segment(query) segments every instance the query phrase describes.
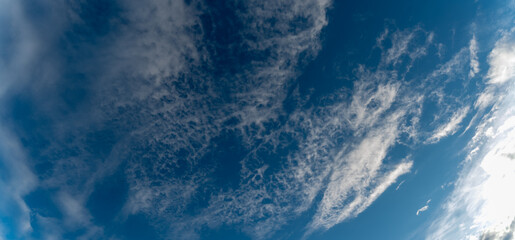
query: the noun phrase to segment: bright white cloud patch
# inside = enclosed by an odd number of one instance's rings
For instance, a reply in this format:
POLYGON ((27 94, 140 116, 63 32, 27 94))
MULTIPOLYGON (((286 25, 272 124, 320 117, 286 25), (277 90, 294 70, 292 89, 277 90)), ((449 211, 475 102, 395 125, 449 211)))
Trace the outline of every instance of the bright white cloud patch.
MULTIPOLYGON (((489 68, 488 75, 489 83, 494 84, 499 84, 504 83, 511 80, 515 74, 515 45, 508 42, 499 42, 489 56, 490 70, 489 68)), ((501 40, 504 41, 509 41, 507 40, 501 40)))
POLYGON ((495 93, 495 97, 489 101, 493 109, 483 116, 480 123, 476 129, 476 134, 469 144, 470 151, 467 162, 456 183, 455 189, 445 204, 442 215, 431 226, 427 239, 510 239, 515 238, 512 225, 515 219, 515 195, 512 190, 515 180, 515 74, 513 70, 515 66, 515 51, 514 30, 504 33, 503 37, 498 41, 489 56, 490 69, 488 76, 488 85, 485 90, 495 93))
POLYGON ((428 209, 428 205, 426 205, 417 210, 416 215, 418 215, 422 212, 426 211, 428 209))

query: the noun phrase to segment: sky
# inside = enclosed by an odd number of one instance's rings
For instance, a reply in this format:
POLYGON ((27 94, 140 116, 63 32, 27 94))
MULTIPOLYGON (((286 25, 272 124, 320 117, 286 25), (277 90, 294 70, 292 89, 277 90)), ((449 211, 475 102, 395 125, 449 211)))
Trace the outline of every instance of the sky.
POLYGON ((0 0, 0 240, 35 239, 250 239, 254 240, 273 239, 422 239, 515 240, 515 39, 515 0, 356 1, 332 0, 240 0, 218 1, 186 0, 89 0, 0 0))

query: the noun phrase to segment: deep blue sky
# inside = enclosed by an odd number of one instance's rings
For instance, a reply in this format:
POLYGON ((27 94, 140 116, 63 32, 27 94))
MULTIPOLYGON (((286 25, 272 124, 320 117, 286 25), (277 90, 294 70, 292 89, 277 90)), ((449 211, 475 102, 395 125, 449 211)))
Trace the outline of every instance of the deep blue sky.
POLYGON ((275 1, 145 1, 129 0, 107 1, 22 1, 0 0, 0 240, 15 239, 515 239, 515 196, 510 188, 515 181, 515 2, 509 0, 487 1, 374 1, 287 0, 275 1))

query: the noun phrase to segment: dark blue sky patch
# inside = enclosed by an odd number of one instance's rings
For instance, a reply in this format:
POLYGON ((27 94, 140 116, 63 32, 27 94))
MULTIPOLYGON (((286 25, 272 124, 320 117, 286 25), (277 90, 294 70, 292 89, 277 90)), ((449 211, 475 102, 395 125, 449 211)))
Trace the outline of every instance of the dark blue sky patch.
POLYGON ((200 237, 202 238, 200 239, 222 240, 248 240, 252 239, 244 233, 240 231, 239 231, 233 227, 225 226, 221 226, 214 229, 205 229, 202 233, 200 237))
POLYGON ((83 105, 92 104, 88 99, 92 96, 90 88, 92 83, 87 77, 82 74, 72 74, 64 77, 64 81, 63 82, 58 89, 58 96, 62 102, 62 107, 61 112, 65 113, 74 112, 80 110, 89 109, 83 105))
POLYGON ((121 213, 120 211, 126 202, 128 195, 128 185, 123 174, 123 171, 119 171, 111 175, 106 177, 99 183, 95 186, 95 190, 90 196, 86 205, 93 217, 93 222, 96 224, 107 227, 106 231, 112 231, 113 226, 120 224, 116 218, 119 218, 121 213))
POLYGON ((8 15, 0 15, 0 45, 5 47, 0 48, 0 58, 2 66, 6 63, 12 61, 15 53, 16 45, 17 41, 16 41, 19 37, 14 31, 17 29, 13 26, 13 22, 8 15))
POLYGON ((31 98, 24 94, 13 96, 4 109, 3 115, 11 116, 9 124, 11 126, 11 130, 17 133, 20 138, 21 143, 29 150, 29 156, 37 158, 42 150, 50 144, 50 143, 47 137, 51 135, 51 120, 41 112, 31 98))
POLYGON ((37 189, 24 197, 25 202, 33 213, 43 216, 43 217, 56 218, 58 219, 62 217, 62 215, 58 205, 56 203, 55 195, 57 191, 50 189, 37 189))
POLYGON ((37 24, 37 26, 42 27, 42 23, 48 22, 52 15, 56 13, 53 5, 49 4, 43 0, 27 1, 24 0, 20 1, 23 7, 22 8, 27 17, 30 21, 32 23, 37 24))
MULTIPOLYGON (((239 74, 256 56, 248 51, 248 47, 242 42, 243 38, 242 33, 244 23, 237 18, 238 11, 242 11, 243 7, 241 3, 231 1, 223 2, 209 2, 208 1, 209 11, 201 16, 203 29, 205 33, 204 40, 207 43, 206 48, 212 57, 211 61, 213 65, 211 70, 213 71, 214 77, 222 79, 226 77, 230 78, 231 74, 239 74)), ((235 79, 228 79, 229 83, 235 79)))
POLYGON ((156 231, 153 227, 149 225, 149 219, 142 214, 136 214, 134 215, 130 215, 124 223, 118 234, 115 234, 123 239, 129 240, 152 239, 162 239, 156 232, 156 231))
POLYGON ((124 11, 117 1, 110 1, 94 0, 92 1, 82 2, 82 4, 78 4, 74 10, 75 10, 81 19, 83 24, 76 25, 76 31, 85 38, 90 37, 94 39, 96 37, 101 37, 116 31, 123 20, 121 13, 124 11))
POLYGON ((249 152, 241 143, 241 139, 236 132, 227 131, 223 133, 218 137, 213 140, 213 144, 216 144, 212 153, 206 156, 206 160, 212 163, 214 168, 213 177, 215 180, 215 186, 223 187, 221 189, 234 189, 238 187, 240 181, 241 163, 249 152))
POLYGON ((86 147, 85 149, 88 153, 103 159, 107 158, 112 150, 114 146, 118 141, 118 137, 116 133, 113 128, 105 128, 100 130, 92 132, 86 136, 85 143, 86 147))

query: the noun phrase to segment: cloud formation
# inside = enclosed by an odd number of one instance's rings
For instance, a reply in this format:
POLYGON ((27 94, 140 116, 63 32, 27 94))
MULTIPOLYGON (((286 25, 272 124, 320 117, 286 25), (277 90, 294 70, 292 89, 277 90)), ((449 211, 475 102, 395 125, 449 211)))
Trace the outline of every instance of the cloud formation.
MULTIPOLYGON (((2 217, 10 217, 16 220, 14 224, 16 231, 13 235, 22 238, 29 236, 32 230, 31 221, 31 211, 23 199, 24 196, 34 190, 38 184, 38 180, 27 165, 27 161, 26 156, 19 142, 13 137, 11 132, 2 127, 0 130, 0 163, 2 167, 0 174, 2 175, 0 182, 0 190, 3 194, 0 198, 0 209, 2 212, 2 217)), ((5 238, 1 234, 0 238, 5 238)))
MULTIPOLYGON (((121 173, 127 186, 127 198, 118 204, 123 206, 116 217, 122 221, 133 215, 143 214, 163 237, 176 236, 186 239, 198 238, 200 229, 231 225, 258 239, 270 238, 293 219, 311 213, 305 236, 319 230, 326 230, 363 212, 403 175, 409 173, 415 164, 410 157, 393 158, 388 155, 396 146, 428 141, 435 142, 456 132, 470 110, 460 99, 459 93, 444 94, 444 87, 455 81, 456 68, 470 67, 471 77, 478 73, 476 38, 454 57, 417 83, 407 78, 416 61, 429 54, 436 45, 434 34, 419 27, 404 29, 388 29, 376 40, 381 56, 376 66, 359 65, 354 71, 353 84, 319 98, 302 94, 294 81, 302 73, 298 70, 317 55, 331 0, 279 1, 253 1, 214 3, 199 1, 145 1, 128 0, 117 3, 88 3, 81 1, 59 1, 41 6, 57 16, 44 23, 56 27, 50 32, 38 31, 38 23, 21 13, 11 16, 21 40, 13 49, 17 52, 12 59, 2 59, 1 79, 16 79, 1 87, 1 104, 17 109, 7 103, 25 100, 32 116, 41 124, 29 130, 24 129, 33 122, 1 120, 14 129, 18 135, 2 132, 0 142, 5 161, 13 175, 0 186, 11 193, 0 206, 3 210, 14 205, 18 210, 20 236, 30 235, 33 223, 39 226, 43 235, 49 238, 59 238, 71 232, 80 232, 78 238, 88 239, 114 237, 95 224, 94 215, 86 206, 102 181, 109 176, 121 173), (22 198, 35 188, 56 190, 51 197, 63 219, 42 214, 29 206, 22 198), (432 130, 420 129, 422 107, 425 102, 438 102, 432 130), (45 51, 62 44, 64 51, 45 51), (88 14, 102 17, 99 22, 91 21, 88 14), (36 149, 26 159, 23 150, 36 149), (16 141, 25 139, 23 147, 16 141), (37 171, 37 181, 32 171, 37 171)), ((508 83, 503 59, 511 59, 505 48, 492 55, 490 74, 491 84, 508 83)), ((1 2, 17 12, 25 9, 22 4, 1 2)), ((502 132, 492 130, 493 137, 502 132)), ((428 209, 426 204, 417 214, 428 209)))
MULTIPOLYGON (((392 48, 383 47, 383 59, 375 70, 362 66, 357 69, 356 81, 350 95, 344 94, 345 89, 320 101, 328 101, 321 107, 299 107, 287 116, 282 107, 288 91, 289 82, 297 75, 296 68, 301 62, 300 56, 313 57, 319 49, 318 36, 327 22, 325 15, 330 1, 283 1, 264 5, 260 2, 248 2, 233 12, 244 25, 235 29, 233 44, 232 50, 245 49, 256 58, 238 61, 241 70, 218 71, 216 78, 206 73, 215 69, 219 61, 234 61, 218 54, 220 42, 208 31, 199 31, 210 26, 215 35, 226 30, 208 20, 220 14, 197 2, 187 4, 181 1, 148 3, 143 6, 137 1, 128 1, 119 6, 110 6, 116 10, 105 20, 118 28, 122 18, 128 26, 113 34, 98 31, 94 40, 100 46, 91 57, 78 60, 70 69, 94 75, 97 79, 59 77, 53 80, 41 79, 40 87, 49 91, 49 96, 34 94, 32 101, 52 123, 45 134, 52 140, 33 161, 37 164, 50 164, 49 170, 41 175, 40 187, 60 189, 54 199, 68 224, 59 224, 60 220, 35 214, 39 225, 46 229, 44 234, 55 237, 79 229, 84 230, 84 238, 102 236, 103 230, 92 223, 92 215, 85 206, 98 182, 122 168, 130 189, 121 216, 145 213, 157 227, 167 224, 168 231, 189 239, 200 227, 234 223, 256 238, 268 238, 284 224, 315 206, 316 212, 308 231, 329 228, 364 211, 400 176, 409 172, 414 164, 410 159, 386 164, 384 160, 401 135, 414 128, 421 97, 405 94, 410 87, 402 85, 403 77, 410 67, 396 67, 407 60, 409 65, 424 54, 433 40, 433 35, 419 28, 388 31, 379 42, 396 42, 392 48), (242 141, 236 145, 251 149, 235 162, 241 167, 236 175, 236 186, 219 189, 211 183, 224 168, 216 163, 207 163, 210 169, 201 167, 216 149, 213 141, 225 134, 242 141), (90 91, 83 104, 78 104, 59 95, 54 84, 90 91), (296 143, 298 151, 276 154, 285 146, 296 143), (192 204, 205 205, 196 215, 190 209, 192 204), (285 160, 285 164, 275 165, 272 153, 285 160), (267 18, 278 18, 277 24, 269 25, 267 18), (301 25, 291 24, 300 16, 304 19, 301 25), (57 105, 63 107, 58 113, 48 106, 57 105), (413 42, 420 38, 424 39, 422 45, 413 42), (176 13, 172 18, 167 17, 170 11, 176 13), (316 196, 321 196, 321 202, 315 202, 316 196)), ((71 1, 61 17, 70 20, 70 26, 92 30, 84 15, 94 7, 71 1)), ((73 58, 94 47, 86 41, 79 42, 78 53, 52 57, 53 64, 64 64, 61 58, 73 58)), ((72 31, 66 36, 83 37, 64 24, 59 31, 72 31)), ((42 45, 52 45, 56 39, 48 39, 42 45)), ((58 12, 57 4, 46 6, 58 12)))
POLYGON ((478 45, 475 34, 472 39, 471 38, 469 46, 470 62, 470 66, 469 77, 471 78, 475 76, 479 71, 479 63, 477 54, 478 52, 478 45))
POLYGON ((464 238, 479 239, 500 239, 504 237, 512 237, 509 230, 515 216, 514 201, 514 196, 510 190, 514 181, 515 169, 513 154, 515 138, 514 110, 513 103, 515 99, 514 92, 515 74, 509 71, 513 64, 508 60, 515 57, 513 49, 514 44, 513 29, 503 32, 489 56, 489 71, 485 89, 476 102, 476 107, 482 109, 488 106, 491 110, 482 116, 480 122, 475 129, 475 134, 469 143, 468 148, 469 154, 457 181, 453 192, 444 205, 441 216, 434 221, 429 231, 427 239, 460 239, 464 238), (484 102, 485 93, 497 96, 484 102))
MULTIPOLYGON (((57 16, 50 25, 56 26, 54 32, 44 33, 37 30, 37 23, 21 12, 26 10, 22 3, 5 3, 19 13, 12 15, 13 23, 25 26, 11 26, 22 31, 16 56, 25 57, 20 60, 6 58, 1 73, 4 79, 16 79, 10 89, 26 92, 30 103, 40 110, 34 113, 49 120, 43 136, 26 135, 42 141, 52 140, 48 146, 44 146, 31 161, 31 165, 48 164, 49 171, 39 173, 43 189, 60 188, 56 201, 64 207, 60 210, 73 222, 81 222, 84 229, 95 230, 90 223, 90 215, 84 205, 94 191, 97 183, 122 168, 129 185, 129 198, 123 209, 125 215, 144 213, 156 223, 185 217, 188 207, 205 192, 214 190, 209 181, 220 176, 200 165, 216 148, 212 139, 229 134, 240 140, 242 146, 252 148, 264 141, 277 144, 272 138, 280 134, 269 131, 268 125, 277 124, 290 82, 297 74, 297 65, 315 56, 319 48, 319 33, 327 23, 326 11, 331 1, 277 1, 265 3, 261 1, 229 2, 220 5, 197 1, 154 1, 143 4, 137 1, 121 1, 117 3, 85 3, 78 1, 42 3, 41 8, 57 16), (47 59, 37 83, 22 81, 19 69, 37 69, 35 62, 43 58, 47 59), (42 47, 50 49, 57 43, 66 43, 60 54, 43 52, 42 47), (99 15, 103 24, 91 20, 88 14, 99 15), (75 90, 69 96, 62 93, 63 89, 75 90), (40 90, 32 92, 26 90, 33 87, 40 90), (234 69, 221 68, 234 65, 234 69), (269 24, 273 17, 275 24, 269 24)), ((259 158, 238 159, 248 172, 242 171, 242 176, 264 168, 259 158)), ((42 226, 57 226, 58 219, 38 217, 42 226)), ((51 230, 53 236, 76 230, 74 226, 51 230)), ((260 217, 250 212, 239 223, 260 217)), ((221 163, 207 163, 213 169, 222 169, 221 163)), ((212 220, 198 222, 190 231, 212 220)), ((268 233, 272 230, 260 231, 256 228, 248 231, 268 233)), ((243 177, 242 186, 251 184, 243 177)), ((217 213, 206 213, 208 217, 217 213)), ((179 224, 170 228, 180 228, 179 224)))
POLYGON ((430 204, 431 200, 430 198, 426 203, 426 205, 417 210, 416 214, 417 216, 422 212, 427 211, 429 207, 429 202, 430 204))
POLYGON ((427 141, 432 143, 437 142, 441 139, 449 135, 453 135, 454 134, 458 131, 459 125, 467 115, 469 111, 469 107, 467 106, 460 109, 454 113, 447 123, 444 124, 438 127, 435 132, 431 137, 427 139, 427 141))

